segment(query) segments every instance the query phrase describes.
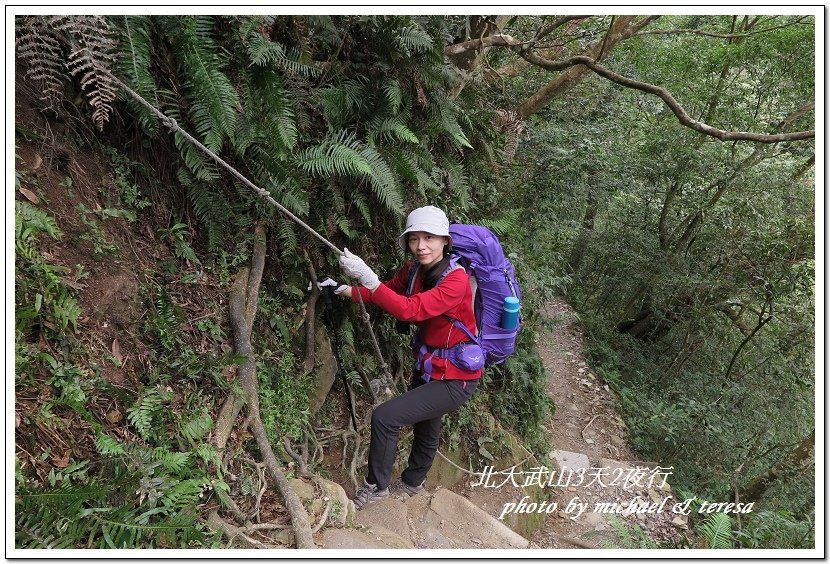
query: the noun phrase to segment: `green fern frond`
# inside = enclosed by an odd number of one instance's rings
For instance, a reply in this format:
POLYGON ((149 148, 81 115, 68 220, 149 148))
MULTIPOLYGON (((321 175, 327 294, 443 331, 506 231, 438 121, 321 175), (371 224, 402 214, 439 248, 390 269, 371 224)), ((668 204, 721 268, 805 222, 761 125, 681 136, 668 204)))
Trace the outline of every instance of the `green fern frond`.
POLYGON ((503 215, 499 218, 485 219, 481 220, 477 223, 490 229, 499 236, 504 236, 516 228, 522 213, 520 209, 511 209, 505 211, 503 215))
POLYGON ((367 124, 367 129, 370 143, 374 144, 375 138, 388 141, 393 141, 397 140, 406 143, 412 143, 417 144, 420 142, 417 136, 407 127, 406 122, 410 116, 407 112, 395 116, 383 119, 382 118, 373 120, 367 124))
POLYGON ((77 525, 75 520, 80 514, 85 502, 97 500, 110 489, 99 484, 80 486, 64 480, 54 488, 46 489, 17 491, 15 497, 15 544, 17 548, 25 549, 48 548, 76 548, 76 544, 81 540, 81 535, 71 534, 77 525))
MULTIPOLYGON (((117 73, 127 82, 130 87, 156 107, 160 106, 156 93, 155 81, 150 70, 152 57, 151 20, 146 16, 125 16, 113 17, 112 21, 120 36, 118 43, 120 51, 116 66, 117 73)), ((159 123, 155 115, 143 105, 128 96, 126 101, 144 131, 147 135, 152 136, 158 131, 159 123)))
POLYGON ((356 192, 351 195, 352 203, 356 206, 358 210, 361 214, 368 227, 372 227, 373 224, 371 216, 371 212, 368 204, 365 197, 360 192, 356 192))
POLYGON ((285 157, 297 144, 298 130, 295 105, 292 93, 287 89, 283 87, 283 78, 274 69, 269 68, 256 71, 246 85, 245 94, 247 115, 258 133, 258 141, 269 147, 273 145, 275 138, 281 146, 281 157, 285 157))
POLYGON ((433 167, 430 173, 425 172, 419 168, 416 173, 419 192, 426 198, 439 195, 443 190, 442 173, 440 167, 433 167))
POLYGON ((382 86, 382 90, 385 98, 389 105, 392 113, 396 114, 399 112, 403 102, 403 94, 399 80, 391 79, 384 82, 382 86))
POLYGON ((460 209, 465 210, 470 208, 471 204, 470 189, 463 165, 450 159, 445 159, 443 163, 447 176, 448 186, 451 193, 458 202, 460 209))
POLYGON ((202 442, 195 447, 193 451, 200 459, 206 463, 215 465, 217 469, 221 469, 222 461, 220 452, 211 444, 206 442, 202 442))
POLYGON ((55 240, 59 240, 62 236, 62 232, 59 228, 54 218, 44 211, 27 202, 20 200, 15 200, 15 216, 16 226, 28 232, 24 235, 21 231, 21 236, 26 240, 31 240, 31 238, 36 238, 36 233, 45 233, 55 240))
POLYGON ((58 329, 62 331, 67 329, 69 325, 72 325, 73 331, 77 332, 77 321, 82 316, 83 312, 76 299, 71 295, 64 293, 60 293, 54 297, 51 304, 52 315, 57 323, 58 329))
POLYGON ((733 523, 732 518, 727 514, 718 512, 707 516, 705 520, 694 529, 705 540, 707 548, 716 549, 732 549, 732 529, 733 523))
POLYGON ((415 22, 411 22, 408 26, 396 30, 393 36, 395 43, 399 50, 407 56, 415 55, 429 51, 434 47, 433 41, 429 34, 419 25, 415 22))
POLYGON ((208 251, 212 252, 222 247, 233 216, 233 207, 222 194, 211 188, 211 184, 200 182, 191 178, 181 183, 186 186, 188 197, 199 220, 203 223, 207 237, 208 251))
POLYGON ((373 148, 367 147, 361 150, 360 154, 371 167, 371 171, 369 175, 370 184, 379 200, 385 205, 387 209, 399 215, 403 215, 404 211, 404 205, 403 196, 400 191, 397 179, 388 164, 380 154, 373 148))
POLYGON ((277 201, 293 213, 300 216, 306 216, 309 212, 309 207, 308 192, 302 190, 292 182, 286 182, 281 186, 279 191, 276 194, 274 185, 269 185, 269 190, 277 201))
POLYGON ((438 121, 443 127, 445 133, 449 135, 458 147, 472 148, 466 135, 459 124, 457 117, 453 114, 457 106, 443 94, 434 94, 431 100, 433 103, 428 106, 432 118, 438 121))
POLYGON ((96 449, 101 455, 110 457, 123 455, 125 452, 124 446, 117 440, 102 432, 99 432, 96 438, 96 449))
POLYGON ((239 103, 238 95, 232 83, 222 71, 217 48, 212 38, 212 18, 181 18, 180 50, 182 65, 182 71, 189 89, 192 94, 191 116, 196 132, 200 136, 207 147, 218 152, 224 139, 229 137, 235 128, 239 103))
POLYGON ((157 447, 153 452, 153 458, 161 463, 164 468, 173 473, 178 473, 186 468, 191 459, 191 452, 172 452, 166 448, 162 447, 157 447))
POLYGON ((310 64, 302 63, 302 52, 298 47, 293 47, 286 52, 286 58, 277 60, 277 64, 283 68, 286 72, 308 78, 316 78, 322 73, 322 69, 317 66, 310 64))
POLYGON ((334 174, 342 176, 361 175, 368 175, 372 173, 372 167, 361 153, 361 146, 353 135, 344 131, 334 137, 323 140, 320 144, 308 148, 298 156, 298 166, 312 175, 326 177, 334 174))
POLYGON ((209 413, 203 409, 193 415, 179 421, 178 428, 181 435, 188 441, 193 443, 203 438, 213 427, 213 420, 209 413))
MULTIPOLYGON (((183 511, 152 523, 147 522, 152 515, 137 515, 131 508, 94 508, 82 514, 83 518, 88 519, 88 527, 92 529, 90 536, 93 540, 90 547, 120 549, 140 547, 145 548, 155 548, 162 538, 166 540, 165 545, 178 541, 186 546, 187 540, 205 536, 201 526, 197 523, 195 511, 183 511)), ((153 513, 164 513, 161 511, 153 513)))
POLYGON ((133 426, 138 434, 146 440, 149 440, 153 434, 153 421, 156 415, 160 411, 163 401, 163 399, 157 388, 146 388, 135 404, 127 410, 127 419, 133 426))
POLYGON ((177 131, 174 135, 174 142, 188 170, 197 180, 205 182, 211 182, 219 179, 219 173, 213 162, 200 150, 196 147, 186 138, 177 131))
POLYGON ((246 42, 246 50, 252 65, 263 67, 284 58, 286 54, 283 46, 279 43, 272 41, 257 31, 253 30, 247 35, 246 42))
POLYGON ((350 220, 346 217, 338 214, 335 220, 338 227, 342 233, 346 235, 349 240, 353 240, 357 238, 360 232, 352 228, 350 220))
POLYGON ((170 509, 181 509, 189 507, 195 507, 203 491, 203 487, 208 481, 204 478, 192 478, 194 479, 181 480, 168 490, 161 499, 161 504, 170 509))
POLYGON ((365 104, 368 98, 366 90, 366 82, 356 79, 347 79, 335 86, 331 86, 324 89, 319 93, 319 99, 322 105, 327 121, 336 129, 340 128, 351 117, 361 114, 366 108, 365 104))
POLYGON ((280 243, 281 253, 284 256, 290 256, 297 253, 299 246, 298 238, 295 229, 295 223, 284 217, 280 217, 278 221, 277 230, 277 237, 280 243))

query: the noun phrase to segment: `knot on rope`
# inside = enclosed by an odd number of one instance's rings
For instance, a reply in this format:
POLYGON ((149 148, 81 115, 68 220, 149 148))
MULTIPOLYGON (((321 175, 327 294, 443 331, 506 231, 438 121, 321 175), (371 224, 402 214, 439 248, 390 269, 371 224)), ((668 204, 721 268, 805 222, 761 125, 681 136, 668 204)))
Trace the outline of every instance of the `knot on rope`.
POLYGON ((178 125, 175 119, 171 117, 167 116, 166 115, 164 119, 165 125, 172 131, 176 131, 174 130, 178 129, 178 125))

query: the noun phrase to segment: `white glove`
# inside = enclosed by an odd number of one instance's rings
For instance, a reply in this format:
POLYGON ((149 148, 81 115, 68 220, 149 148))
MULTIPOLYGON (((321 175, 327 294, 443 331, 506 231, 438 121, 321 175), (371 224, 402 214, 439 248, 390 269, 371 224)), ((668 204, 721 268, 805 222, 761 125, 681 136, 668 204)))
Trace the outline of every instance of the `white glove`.
POLYGON ((340 256, 339 261, 341 268, 345 274, 358 280, 360 284, 366 287, 372 292, 381 284, 377 275, 360 257, 353 254, 346 248, 344 248, 344 254, 340 256))
POLYGON ((324 287, 335 286, 334 293, 340 295, 344 293, 349 287, 348 285, 341 284, 329 277, 324 280, 316 282, 318 287, 322 291, 324 287))

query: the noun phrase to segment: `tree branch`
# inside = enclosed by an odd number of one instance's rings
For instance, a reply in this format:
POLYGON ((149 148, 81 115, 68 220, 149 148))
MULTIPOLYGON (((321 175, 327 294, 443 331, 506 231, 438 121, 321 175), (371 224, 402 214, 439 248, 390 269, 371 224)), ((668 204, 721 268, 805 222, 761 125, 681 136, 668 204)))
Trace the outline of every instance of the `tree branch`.
POLYGON ((663 100, 681 124, 700 133, 725 141, 742 140, 769 143, 810 139, 815 137, 815 129, 790 133, 763 134, 748 132, 738 132, 722 130, 692 119, 686 111, 668 91, 661 87, 629 78, 612 71, 589 57, 576 56, 557 64, 557 68, 563 63, 574 65, 583 64, 597 74, 617 84, 657 96, 663 100))
POLYGON ((635 36, 652 35, 675 35, 688 34, 730 40, 744 38, 759 34, 768 32, 800 24, 808 16, 804 16, 795 21, 755 31, 740 33, 719 33, 693 29, 650 30, 641 31, 634 34, 635 36))
POLYGON ((550 71, 561 71, 579 65, 583 65, 598 75, 624 87, 641 91, 659 97, 674 114, 682 125, 703 134, 724 141, 733 141, 740 140, 764 143, 773 143, 811 139, 815 137, 815 129, 789 133, 767 134, 723 130, 693 119, 669 92, 664 88, 627 77, 610 70, 591 57, 579 55, 564 60, 554 61, 543 58, 527 48, 531 42, 521 42, 510 36, 502 34, 469 41, 445 47, 444 54, 457 53, 486 46, 497 46, 511 49, 530 63, 550 71))
POLYGON ((536 43, 566 23, 576 20, 582 20, 591 16, 585 15, 574 15, 572 16, 562 16, 547 26, 541 29, 535 36, 533 41, 536 43))

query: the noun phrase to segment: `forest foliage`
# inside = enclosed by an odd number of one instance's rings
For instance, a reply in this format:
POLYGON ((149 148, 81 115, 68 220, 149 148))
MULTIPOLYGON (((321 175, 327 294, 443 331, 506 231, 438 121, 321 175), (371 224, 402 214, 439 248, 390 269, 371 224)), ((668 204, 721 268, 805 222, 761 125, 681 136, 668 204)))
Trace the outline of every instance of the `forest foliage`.
MULTIPOLYGON (((77 335, 82 312, 76 288, 84 273, 50 261, 48 246, 63 237, 54 217, 27 200, 15 202, 15 386, 19 398, 49 386, 48 401, 17 404, 16 511, 17 548, 221 546, 196 509, 210 499, 226 508, 259 502, 256 463, 243 448, 226 457, 209 440, 222 399, 234 390, 224 375, 242 362, 227 346, 230 332, 218 299, 183 333, 187 315, 175 299, 184 286, 211 276, 225 292, 235 271, 250 259, 253 223, 268 225, 270 256, 256 323, 259 389, 266 431, 288 460, 290 447, 315 440, 308 375, 302 375, 304 339, 294 331, 304 314, 309 265, 319 274, 337 274, 336 256, 119 88, 113 74, 337 247, 348 247, 386 275, 404 259, 395 242, 407 210, 430 203, 444 208, 452 221, 483 224, 498 232, 523 282, 525 328, 518 352, 503 369, 488 371, 474 405, 451 418, 444 434, 459 447, 486 432, 483 407, 543 456, 538 424, 552 407, 544 395, 544 371, 533 343, 541 306, 557 294, 572 302, 589 333, 591 365, 619 397, 632 446, 645 457, 673 467, 677 487, 702 499, 762 500, 764 509, 741 521, 704 526, 719 546, 781 548, 813 546, 815 466, 803 463, 815 430, 815 144, 806 132, 813 129, 815 20, 806 16, 492 16, 19 16, 16 20, 18 90, 74 129, 65 143, 98 150, 111 162, 119 204, 102 211, 78 209, 97 255, 113 252, 98 227, 110 216, 153 229, 176 256, 145 277, 140 289, 147 360, 130 388, 110 386, 77 335), (55 434, 59 419, 76 421, 89 440, 78 456, 46 469, 57 453, 37 448, 55 434), (684 125, 668 104, 643 84, 668 91, 694 121, 725 131, 793 138, 725 141, 684 125), (554 70, 549 63, 587 55, 629 83, 573 63, 554 70), (124 422, 108 421, 96 406, 101 396, 117 398, 124 422), (161 222, 153 209, 170 211, 161 222)), ((338 330, 350 382, 366 399, 366 380, 380 368, 358 318, 343 305, 338 330)), ((388 319, 375 318, 375 328, 393 368, 406 364, 406 340, 388 319)), ((37 179, 18 170, 17 188, 37 189, 37 179)))

